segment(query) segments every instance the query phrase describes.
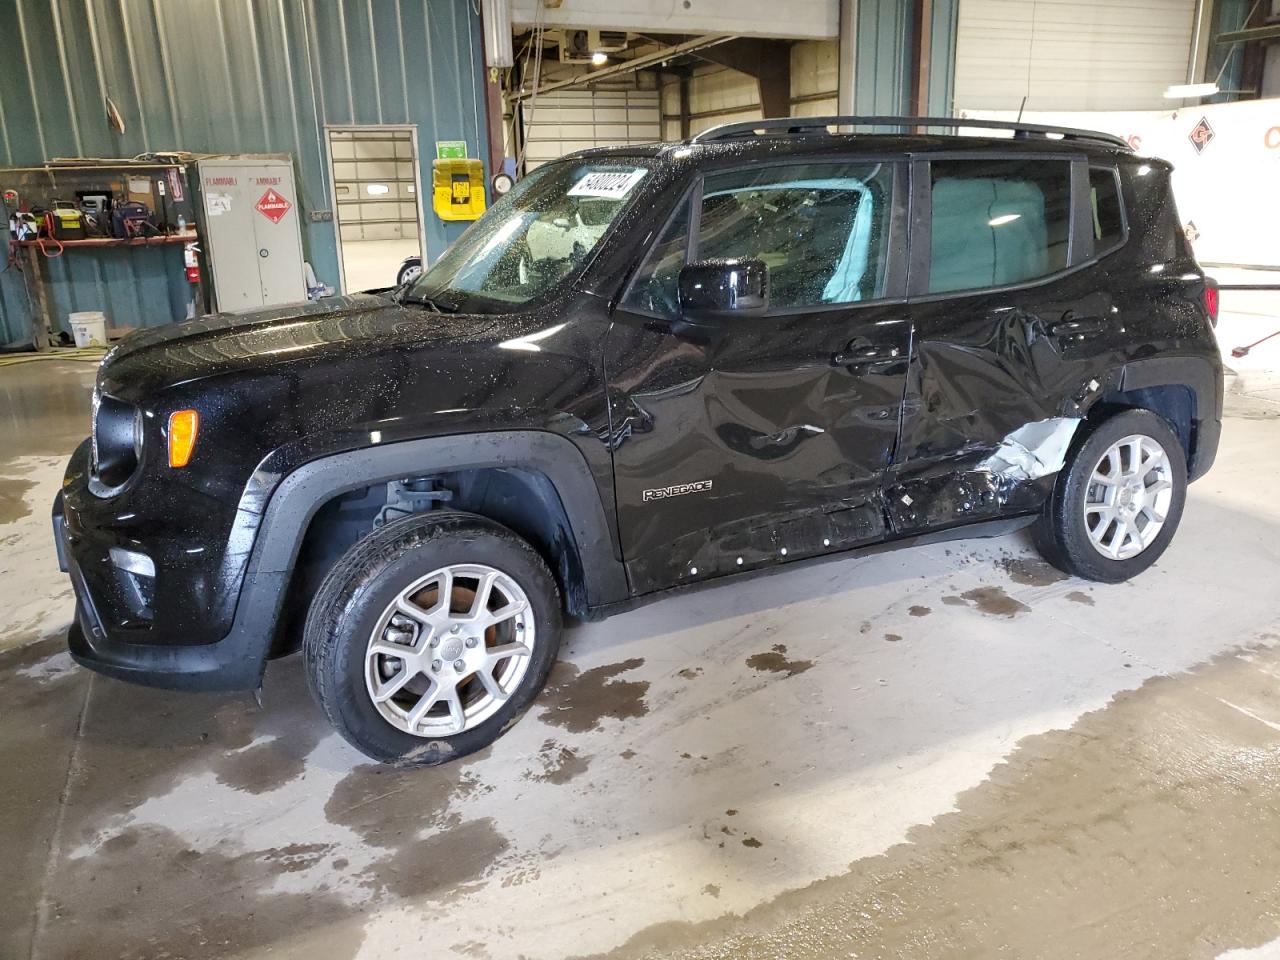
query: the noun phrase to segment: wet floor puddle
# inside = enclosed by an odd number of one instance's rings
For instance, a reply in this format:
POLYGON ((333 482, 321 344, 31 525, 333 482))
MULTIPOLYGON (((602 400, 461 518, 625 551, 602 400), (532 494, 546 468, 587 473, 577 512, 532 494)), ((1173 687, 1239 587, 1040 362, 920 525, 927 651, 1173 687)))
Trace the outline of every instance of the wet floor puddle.
POLYGON ((909 842, 853 864, 847 874, 815 883, 748 912, 699 924, 666 924, 647 930, 608 957, 758 960, 815 960, 836 957, 1042 957, 1213 958, 1231 947, 1259 945, 1280 935, 1280 723, 1280 650, 1273 648, 1224 657, 1182 675, 1152 679, 1064 730, 1025 738, 984 783, 958 796, 955 811, 910 831, 909 842))

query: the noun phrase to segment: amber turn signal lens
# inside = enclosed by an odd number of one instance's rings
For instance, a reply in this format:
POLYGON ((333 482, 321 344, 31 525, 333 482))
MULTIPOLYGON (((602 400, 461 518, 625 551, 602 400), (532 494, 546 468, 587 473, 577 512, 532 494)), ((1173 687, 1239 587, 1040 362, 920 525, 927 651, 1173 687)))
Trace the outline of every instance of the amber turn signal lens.
POLYGON ((168 423, 168 443, 169 465, 173 468, 185 467, 189 462, 195 447, 199 426, 199 416, 196 410, 189 409, 174 412, 170 415, 168 423))

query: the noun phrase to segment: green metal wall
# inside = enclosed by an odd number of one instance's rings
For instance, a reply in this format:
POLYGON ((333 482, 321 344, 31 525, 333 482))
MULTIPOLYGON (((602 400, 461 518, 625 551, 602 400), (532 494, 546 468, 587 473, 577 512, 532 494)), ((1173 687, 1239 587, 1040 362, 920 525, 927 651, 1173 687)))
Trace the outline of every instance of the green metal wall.
MULTIPOLYGON (((472 0, 0 0, 0 166, 23 166, 66 156, 127 157, 159 149, 201 153, 287 153, 294 157, 306 254, 321 281, 338 287, 338 262, 333 222, 310 223, 311 210, 332 210, 324 133, 325 124, 413 123, 418 127, 424 188, 429 182, 435 140, 466 140, 471 156, 484 157, 479 138, 485 128, 479 22, 472 0), (121 136, 108 127, 103 104, 109 94, 126 120, 121 136)), ((47 263, 55 317, 61 320, 71 310, 106 309, 115 325, 152 325, 183 317, 188 294, 179 247, 70 252, 47 263)), ((11 269, 0 274, 0 343, 29 338, 29 316, 21 278, 11 269)), ((424 197, 427 251, 435 258, 463 227, 439 222, 424 197)))
POLYGON ((938 117, 951 117, 954 111, 955 71, 959 5, 960 0, 934 0, 932 7, 929 84, 927 101, 928 115, 938 117))
MULTIPOLYGON (((900 0, 859 0, 857 10, 854 100, 855 113, 862 115, 910 115, 913 62, 912 40, 914 4, 900 0)), ((930 66, 927 111, 931 116, 951 116, 954 87, 955 53, 959 0, 934 0, 931 12, 930 66)))
POLYGON ((859 0, 857 7, 854 100, 855 113, 859 115, 903 115, 909 113, 911 69, 910 48, 912 4, 901 0, 859 0))

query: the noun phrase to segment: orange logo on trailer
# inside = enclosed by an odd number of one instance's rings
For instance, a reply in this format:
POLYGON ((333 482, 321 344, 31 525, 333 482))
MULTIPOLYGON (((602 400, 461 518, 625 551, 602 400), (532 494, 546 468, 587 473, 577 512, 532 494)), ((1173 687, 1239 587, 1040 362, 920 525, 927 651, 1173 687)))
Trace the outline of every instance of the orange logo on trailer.
POLYGON ((1187 136, 1198 154, 1203 152, 1210 142, 1215 138, 1215 134, 1206 117, 1202 117, 1187 136))
POLYGON ((1280 149, 1280 126, 1272 126, 1264 135, 1264 143, 1267 149, 1280 149))
POLYGON ((256 209, 272 223, 277 224, 281 221, 291 208, 291 203, 273 188, 269 188, 256 205, 256 209))

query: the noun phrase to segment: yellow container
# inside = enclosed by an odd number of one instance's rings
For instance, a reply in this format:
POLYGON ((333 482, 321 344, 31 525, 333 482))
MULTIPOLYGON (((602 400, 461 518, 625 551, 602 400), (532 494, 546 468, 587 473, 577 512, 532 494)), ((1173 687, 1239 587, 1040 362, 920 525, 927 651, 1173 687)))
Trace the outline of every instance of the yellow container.
POLYGON ((478 159, 437 159, 433 161, 432 178, 433 209, 443 221, 468 221, 478 219, 486 210, 486 198, 482 160, 478 159))

